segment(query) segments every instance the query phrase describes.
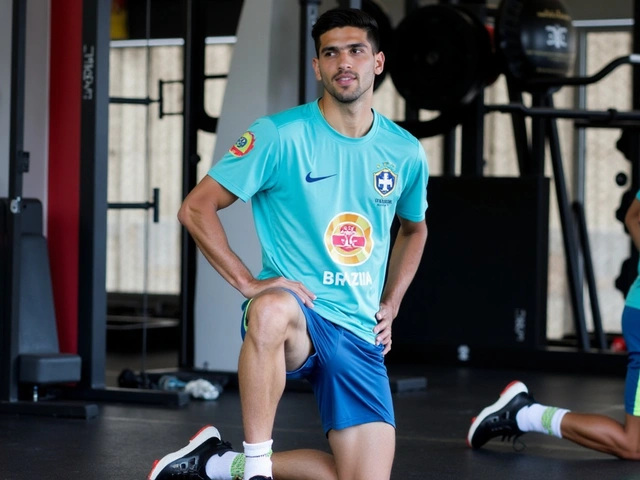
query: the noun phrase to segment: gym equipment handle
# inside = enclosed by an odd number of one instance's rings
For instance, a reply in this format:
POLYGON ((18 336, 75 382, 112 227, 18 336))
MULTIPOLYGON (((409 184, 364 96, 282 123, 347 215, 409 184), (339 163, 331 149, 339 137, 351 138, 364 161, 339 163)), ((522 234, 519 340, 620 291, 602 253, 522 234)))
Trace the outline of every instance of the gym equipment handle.
POLYGON ((154 223, 159 223, 159 188, 153 188, 153 202, 115 203, 108 203, 108 209, 146 209, 144 210, 153 209, 154 214, 153 219, 154 223))
POLYGON ((525 86, 547 86, 551 87, 555 86, 586 85, 594 83, 602 79, 618 67, 627 64, 640 64, 640 54, 630 54, 632 55, 623 56, 615 59, 605 66, 598 72, 592 76, 584 77, 548 78, 543 77, 539 78, 533 78, 526 81, 525 86))

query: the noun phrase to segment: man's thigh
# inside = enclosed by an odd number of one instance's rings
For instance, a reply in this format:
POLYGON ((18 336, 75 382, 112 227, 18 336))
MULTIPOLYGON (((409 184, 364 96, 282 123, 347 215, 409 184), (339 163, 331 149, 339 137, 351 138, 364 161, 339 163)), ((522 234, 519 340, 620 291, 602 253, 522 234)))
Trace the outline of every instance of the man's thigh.
POLYGON ((390 479, 395 450, 395 428, 388 423, 374 422, 351 427, 341 430, 330 430, 328 438, 335 460, 339 479, 365 480, 386 480, 390 479))

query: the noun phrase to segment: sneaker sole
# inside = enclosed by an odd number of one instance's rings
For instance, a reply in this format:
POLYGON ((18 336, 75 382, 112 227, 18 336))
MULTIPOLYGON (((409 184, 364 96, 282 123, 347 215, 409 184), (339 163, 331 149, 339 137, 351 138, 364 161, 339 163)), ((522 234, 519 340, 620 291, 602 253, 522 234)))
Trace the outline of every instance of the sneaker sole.
POLYGON ((493 404, 483 409, 478 416, 474 418, 467 436, 467 445, 473 448, 471 441, 476 430, 480 424, 487 416, 492 414, 499 410, 509 403, 515 396, 521 393, 528 393, 528 389, 525 384, 519 381, 513 381, 507 385, 500 395, 500 398, 493 404))
POLYGON ((214 427, 209 425, 200 429, 190 440, 188 445, 177 451, 167 455, 161 459, 155 462, 146 480, 154 480, 161 471, 169 464, 178 459, 183 457, 188 453, 192 451, 211 438, 215 437, 221 439, 219 431, 214 427))

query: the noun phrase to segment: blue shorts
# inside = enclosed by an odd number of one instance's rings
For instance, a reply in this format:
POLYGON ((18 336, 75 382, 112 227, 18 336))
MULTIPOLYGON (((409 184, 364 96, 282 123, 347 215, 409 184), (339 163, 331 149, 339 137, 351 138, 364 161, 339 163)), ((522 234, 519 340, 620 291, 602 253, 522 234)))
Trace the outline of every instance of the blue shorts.
MULTIPOLYGON (((298 370, 287 372, 287 379, 307 379, 311 385, 316 398, 325 435, 332 429, 338 430, 362 424, 374 422, 385 422, 396 428, 389 380, 382 353, 384 349, 383 345, 374 345, 367 342, 339 326, 321 317, 312 309, 306 307, 293 292, 306 318, 307 329, 313 344, 315 351, 298 370)), ((244 340, 247 327, 243 313, 241 332, 244 340)), ((245 313, 249 302, 244 305, 245 313)))
POLYGON ((622 316, 622 330, 628 353, 628 362, 625 389, 625 410, 629 415, 640 416, 640 314, 640 310, 625 305, 622 316))

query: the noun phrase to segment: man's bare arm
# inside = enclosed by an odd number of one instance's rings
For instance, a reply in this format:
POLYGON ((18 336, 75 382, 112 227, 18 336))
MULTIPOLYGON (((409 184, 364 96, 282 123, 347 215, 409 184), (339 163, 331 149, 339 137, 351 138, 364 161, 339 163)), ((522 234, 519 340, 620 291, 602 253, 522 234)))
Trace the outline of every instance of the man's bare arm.
POLYGON ((246 298, 251 298, 262 291, 269 288, 278 287, 287 288, 295 292, 306 305, 313 306, 312 301, 316 297, 300 283, 282 278, 275 278, 264 280, 257 280, 231 248, 225 231, 220 220, 218 212, 234 203, 238 198, 212 178, 207 175, 186 197, 178 213, 178 218, 181 224, 186 228, 193 238, 196 244, 207 260, 223 278, 246 298))

